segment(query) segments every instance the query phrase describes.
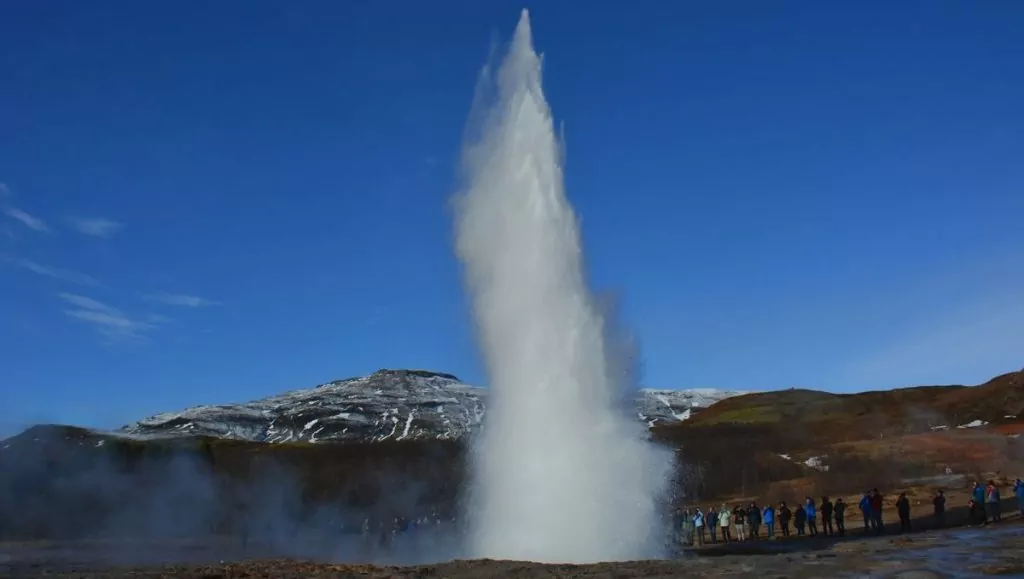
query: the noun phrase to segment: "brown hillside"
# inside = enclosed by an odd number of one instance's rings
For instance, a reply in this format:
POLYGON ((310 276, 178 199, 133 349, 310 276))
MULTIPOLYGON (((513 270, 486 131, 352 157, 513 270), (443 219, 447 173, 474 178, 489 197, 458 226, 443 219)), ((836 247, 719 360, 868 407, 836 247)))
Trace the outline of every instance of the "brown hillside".
POLYGON ((905 478, 941 474, 947 464, 974 471, 984 467, 999 468, 1021 456, 1019 449, 994 428, 1016 423, 1024 407, 1024 372, 1002 375, 980 386, 929 386, 841 395, 801 389, 756 393, 725 399, 682 423, 653 428, 653 437, 678 449, 683 465, 679 475, 686 493, 692 496, 737 493, 811 475, 827 488, 847 483, 862 485, 862 473, 878 473, 874 486, 905 478), (827 456, 832 469, 826 474, 803 463, 814 456, 827 456), (975 420, 992 423, 993 429, 956 429, 975 420), (926 435, 912 444, 899 441, 915 435, 926 435), (791 457, 788 461, 778 462, 779 455, 791 457), (952 431, 939 435, 943 427, 952 431))
POLYGON ((984 384, 971 388, 961 389, 947 394, 936 401, 935 408, 944 415, 950 417, 952 423, 957 425, 978 419, 994 423, 1012 419, 1007 417, 1017 417, 1024 413, 1024 370, 997 376, 984 384))
POLYGON ((926 386, 848 394, 834 394, 810 390, 796 389, 750 394, 726 399, 717 403, 683 423, 662 427, 662 436, 673 439, 672 430, 702 429, 726 425, 791 429, 795 427, 842 440, 876 436, 881 433, 900 433, 919 432, 938 426, 953 427, 976 420, 994 423, 1014 420, 1017 415, 1024 414, 1024 372, 1015 372, 999 376, 979 386, 926 386))

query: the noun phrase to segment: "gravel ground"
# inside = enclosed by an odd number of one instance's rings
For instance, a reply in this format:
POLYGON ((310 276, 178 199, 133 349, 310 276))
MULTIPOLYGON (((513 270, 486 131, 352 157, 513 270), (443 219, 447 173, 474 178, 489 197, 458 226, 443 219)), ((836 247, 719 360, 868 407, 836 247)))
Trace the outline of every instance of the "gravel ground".
POLYGON ((258 560, 230 563, 159 564, 137 565, 123 562, 158 549, 165 559, 199 561, 220 547, 215 543, 84 543, 50 542, 0 544, 0 577, 82 577, 150 578, 165 577, 199 578, 316 577, 379 579, 420 578, 483 579, 501 577, 536 578, 561 577, 624 579, 635 577, 717 577, 771 579, 777 578, 868 577, 910 579, 990 577, 995 576, 1024 577, 1024 524, 1014 521, 988 527, 928 531, 905 536, 853 537, 842 540, 825 539, 774 543, 767 542, 735 544, 687 552, 680 559, 576 565, 550 565, 526 562, 473 560, 400 567, 325 563, 280 559, 258 560))

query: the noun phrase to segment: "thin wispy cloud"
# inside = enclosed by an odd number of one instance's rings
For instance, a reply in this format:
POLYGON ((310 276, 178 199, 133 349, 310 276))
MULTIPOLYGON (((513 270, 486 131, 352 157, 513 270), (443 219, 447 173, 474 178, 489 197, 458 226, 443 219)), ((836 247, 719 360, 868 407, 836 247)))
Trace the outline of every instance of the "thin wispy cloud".
POLYGON ((98 280, 88 275, 68 270, 56 268, 44 265, 31 260, 16 258, 5 256, 0 256, 0 264, 6 264, 16 266, 36 274, 47 277, 74 284, 94 286, 100 285, 98 280))
POLYGON ((85 235, 101 238, 108 238, 124 227, 121 223, 105 218, 92 218, 71 216, 67 218, 69 225, 78 232, 85 235))
POLYGON ((98 311, 118 312, 116 309, 94 299, 76 294, 66 293, 61 293, 57 296, 72 305, 80 308, 98 311))
POLYGON ((149 314, 144 317, 145 321, 158 325, 162 325, 171 323, 175 321, 173 318, 159 314, 149 314))
POLYGON ((183 294, 161 293, 152 293, 145 296, 145 300, 169 305, 187 307, 205 307, 219 305, 218 302, 195 296, 183 294))
POLYGON ((26 227, 35 231, 42 232, 50 232, 49 228, 43 220, 33 216, 22 210, 11 206, 3 211, 9 217, 21 223, 26 227))
POLYGON ((92 324, 100 335, 110 340, 137 340, 143 337, 143 333, 156 327, 157 323, 155 319, 140 320, 132 318, 120 310, 90 297, 68 293, 59 293, 58 297, 75 308, 63 311, 66 315, 76 320, 92 324))

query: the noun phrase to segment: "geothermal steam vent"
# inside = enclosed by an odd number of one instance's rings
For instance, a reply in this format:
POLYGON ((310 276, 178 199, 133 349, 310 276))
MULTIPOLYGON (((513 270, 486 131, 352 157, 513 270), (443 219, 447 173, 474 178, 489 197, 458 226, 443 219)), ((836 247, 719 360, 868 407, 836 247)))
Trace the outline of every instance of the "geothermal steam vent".
POLYGON ((610 372, 604 323, 585 281, 580 237, 575 215, 565 196, 559 143, 541 84, 541 61, 533 47, 528 13, 523 12, 507 54, 494 77, 484 69, 463 152, 463 187, 456 200, 457 253, 462 262, 492 391, 484 433, 475 450, 469 555, 480 557, 558 562, 636 559, 656 555, 660 547, 656 534, 657 504, 670 463, 647 442, 643 427, 624 415, 618 403, 622 386, 610 372))

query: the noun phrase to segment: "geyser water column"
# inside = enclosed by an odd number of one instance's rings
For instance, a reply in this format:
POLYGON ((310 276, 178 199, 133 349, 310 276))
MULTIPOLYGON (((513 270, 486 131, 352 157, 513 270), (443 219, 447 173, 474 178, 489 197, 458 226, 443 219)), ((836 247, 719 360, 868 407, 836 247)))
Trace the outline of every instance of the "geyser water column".
POLYGON ((560 146, 541 86, 541 61, 533 49, 528 12, 523 12, 507 55, 494 78, 484 69, 463 153, 464 186, 455 200, 457 252, 462 261, 491 390, 482 438, 472 452, 474 478, 470 501, 468 545, 470 556, 555 562, 579 562, 632 559, 658 555, 662 545, 657 539, 658 501, 668 470, 668 461, 647 442, 645 429, 620 404, 622 386, 612 374, 604 321, 586 285, 578 223, 564 193, 560 146))

